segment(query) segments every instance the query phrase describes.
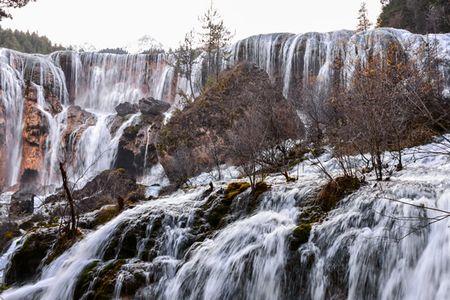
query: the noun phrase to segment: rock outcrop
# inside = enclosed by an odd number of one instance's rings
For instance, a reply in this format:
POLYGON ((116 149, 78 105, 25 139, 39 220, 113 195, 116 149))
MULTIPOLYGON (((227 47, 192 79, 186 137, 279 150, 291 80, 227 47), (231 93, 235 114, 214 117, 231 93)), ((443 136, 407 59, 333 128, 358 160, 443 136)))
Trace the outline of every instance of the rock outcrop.
POLYGON ((39 172, 42 168, 43 159, 45 154, 45 145, 49 131, 48 130, 49 125, 47 120, 44 115, 37 106, 37 90, 33 87, 29 87, 25 96, 24 113, 24 124, 22 137, 23 141, 21 173, 21 183, 27 185, 35 183, 39 176, 39 172))
POLYGON ((227 148, 228 131, 232 130, 234 124, 238 121, 246 118, 253 113, 256 106, 261 110, 266 110, 268 105, 275 107, 287 107, 288 117, 296 118, 295 109, 283 96, 280 90, 272 84, 267 73, 252 64, 242 63, 222 73, 218 81, 207 87, 204 93, 182 111, 175 112, 171 119, 161 130, 159 136, 158 148, 160 160, 171 182, 177 182, 180 172, 186 171, 187 178, 216 166, 217 160, 221 163, 232 161, 227 148))
POLYGON ((127 102, 124 102, 115 107, 115 110, 119 116, 123 117, 127 115, 137 113, 137 112, 139 109, 138 105, 127 102))
POLYGON ((34 200, 35 194, 29 191, 21 190, 14 193, 11 197, 9 212, 9 218, 17 218, 26 216, 32 214, 34 210, 34 200))
MULTIPOLYGON (((106 205, 117 204, 123 201, 127 201, 132 195, 133 201, 140 200, 145 200, 145 192, 144 187, 137 184, 135 178, 128 173, 123 169, 117 169, 113 170, 105 170, 88 183, 81 189, 73 192, 73 197, 76 202, 77 210, 79 214, 95 211, 106 205)), ((45 203, 50 204, 65 201, 65 193, 62 191, 46 198, 45 203)))
POLYGON ((151 98, 145 98, 140 100, 139 103, 139 109, 143 115, 156 116, 160 115, 165 112, 170 108, 170 104, 166 102, 158 100, 155 99, 150 97, 151 98))

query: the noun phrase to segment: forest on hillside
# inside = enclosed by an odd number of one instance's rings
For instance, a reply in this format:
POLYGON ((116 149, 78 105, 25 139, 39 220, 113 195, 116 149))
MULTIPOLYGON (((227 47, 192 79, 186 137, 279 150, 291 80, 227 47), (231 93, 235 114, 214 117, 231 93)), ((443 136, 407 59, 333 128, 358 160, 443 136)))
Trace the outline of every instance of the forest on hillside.
POLYGON ((382 12, 379 17, 378 22, 378 27, 391 27, 405 29, 414 33, 445 33, 450 31, 450 1, 446 0, 381 0, 383 7, 382 12))
POLYGON ((40 36, 35 32, 31 33, 27 31, 28 32, 23 32, 18 30, 4 29, 0 27, 0 47, 11 49, 22 52, 27 53, 34 53, 47 54, 56 51, 66 49, 60 45, 54 44, 45 36, 40 36))

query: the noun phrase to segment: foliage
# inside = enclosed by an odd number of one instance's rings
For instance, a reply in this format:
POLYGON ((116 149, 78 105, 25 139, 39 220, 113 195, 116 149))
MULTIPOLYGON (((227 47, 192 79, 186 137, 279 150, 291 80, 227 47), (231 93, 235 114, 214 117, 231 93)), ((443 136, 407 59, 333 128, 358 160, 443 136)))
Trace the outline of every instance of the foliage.
POLYGON ((382 0, 383 8, 378 20, 378 26, 383 27, 392 27, 404 29, 416 33, 446 33, 450 32, 450 2, 446 0, 382 0))
POLYGON ((0 0, 0 20, 4 18, 12 18, 11 14, 8 11, 8 9, 11 9, 20 8, 26 5, 30 2, 36 0, 0 0))
POLYGON ((60 45, 54 45, 47 37, 43 36, 39 36, 37 33, 23 32, 17 30, 5 29, 0 28, 0 47, 2 47, 26 53, 36 53, 47 54, 56 51, 61 50, 66 49, 60 45))
MULTIPOLYGON (((211 170, 226 162, 240 165, 246 174, 254 177, 262 174, 257 172, 266 169, 279 171, 280 165, 286 165, 288 151, 292 144, 303 132, 300 122, 293 105, 284 99, 282 95, 271 83, 267 74, 262 70, 251 64, 240 64, 220 75, 219 80, 211 84, 205 89, 204 93, 182 111, 173 115, 169 122, 161 130, 158 143, 159 156, 169 177, 174 180, 179 170, 170 167, 175 165, 170 162, 177 152, 184 148, 189 150, 189 162, 194 161, 198 171, 211 170)), ((254 188, 257 181, 252 177, 251 183, 254 188)))
POLYGON ((98 53, 102 53, 117 54, 129 54, 128 51, 127 51, 122 48, 107 48, 105 49, 99 50, 98 53))
POLYGON ((190 95, 186 97, 193 100, 195 96, 193 81, 192 80, 193 67, 196 59, 200 53, 199 49, 196 48, 195 41, 195 34, 193 30, 192 30, 186 34, 184 40, 177 49, 173 53, 175 60, 175 68, 177 73, 184 77, 187 81, 190 89, 190 95))
POLYGON ((207 60, 207 72, 208 76, 213 76, 217 81, 223 62, 227 60, 230 54, 225 48, 228 44, 232 37, 232 35, 228 28, 225 26, 224 21, 217 10, 213 6, 213 2, 207 11, 200 19, 203 31, 201 35, 201 41, 203 50, 206 54, 207 60))
POLYGON ((358 20, 357 31, 360 32, 364 32, 368 30, 369 30, 372 25, 370 21, 369 22, 367 7, 365 0, 361 4, 361 6, 358 12, 358 20))

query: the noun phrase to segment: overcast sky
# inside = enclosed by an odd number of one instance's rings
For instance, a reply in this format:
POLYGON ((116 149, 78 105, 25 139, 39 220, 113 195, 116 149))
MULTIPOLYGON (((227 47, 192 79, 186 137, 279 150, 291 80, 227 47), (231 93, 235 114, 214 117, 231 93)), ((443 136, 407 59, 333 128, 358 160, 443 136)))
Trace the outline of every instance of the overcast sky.
MULTIPOLYGON (((198 18, 209 6, 210 0, 38 0, 23 8, 13 11, 14 20, 5 20, 0 23, 2 27, 34 31, 47 36, 54 42, 66 45, 79 45, 87 42, 98 48, 114 47, 126 45, 144 35, 150 35, 167 47, 175 47, 187 31, 194 27, 199 28, 198 18)), ((235 39, 240 39, 252 35, 262 33, 283 32, 302 33, 312 31, 328 31, 355 28, 357 13, 361 0, 214 0, 215 5, 219 10, 227 25, 235 33, 235 39)), ((380 11, 379 0, 367 0, 369 15, 374 24, 380 11)))

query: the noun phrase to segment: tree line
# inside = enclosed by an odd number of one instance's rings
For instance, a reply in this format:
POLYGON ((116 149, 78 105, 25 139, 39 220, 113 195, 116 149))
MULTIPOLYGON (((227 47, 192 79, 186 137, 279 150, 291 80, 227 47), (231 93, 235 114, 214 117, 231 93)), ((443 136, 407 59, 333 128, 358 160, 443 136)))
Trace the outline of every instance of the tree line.
POLYGON ((54 44, 45 36, 41 36, 34 32, 33 33, 27 32, 17 31, 19 30, 4 29, 0 27, 0 47, 11 49, 21 52, 26 53, 35 53, 48 54, 52 52, 65 49, 63 46, 54 44))

